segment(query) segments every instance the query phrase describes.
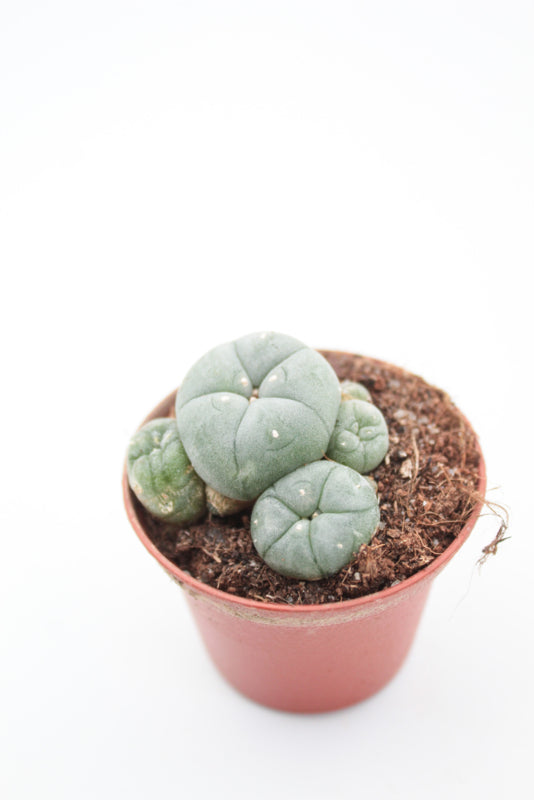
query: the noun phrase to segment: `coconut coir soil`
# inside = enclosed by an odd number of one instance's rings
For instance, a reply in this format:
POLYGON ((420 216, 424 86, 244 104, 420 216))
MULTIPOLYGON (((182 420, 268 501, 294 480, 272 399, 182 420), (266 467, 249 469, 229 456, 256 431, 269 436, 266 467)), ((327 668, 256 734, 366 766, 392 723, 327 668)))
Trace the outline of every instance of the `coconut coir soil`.
MULTIPOLYGON (((139 514, 153 543, 168 559, 200 581, 229 593, 261 601, 294 604, 315 604, 347 600, 381 590, 407 578, 427 565, 449 545, 461 530, 477 499, 479 453, 475 435, 447 395, 416 376, 396 367, 358 355, 322 351, 340 378, 363 382, 388 423, 390 439, 389 452, 380 466, 370 476, 377 482, 381 519, 378 530, 371 542, 362 548, 353 562, 332 578, 311 582, 288 579, 272 571, 257 555, 250 536, 250 510, 224 519, 210 514, 201 522, 181 530, 151 518, 134 499, 139 514)), ((171 402, 168 415, 173 414, 171 402)))

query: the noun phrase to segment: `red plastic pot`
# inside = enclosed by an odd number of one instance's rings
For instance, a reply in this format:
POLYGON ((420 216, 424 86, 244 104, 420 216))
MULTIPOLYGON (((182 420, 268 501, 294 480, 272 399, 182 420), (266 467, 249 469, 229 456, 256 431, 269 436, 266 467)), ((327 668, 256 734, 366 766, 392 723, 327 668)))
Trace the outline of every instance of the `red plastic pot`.
MULTIPOLYGON (((482 503, 477 504, 459 535, 447 549, 425 568, 406 580, 390 588, 358 599, 329 604, 293 606, 259 602, 234 596, 201 583, 180 569, 160 553, 148 537, 139 516, 124 471, 123 492, 128 518, 141 541, 168 574, 182 586, 207 649, 216 666, 231 685, 250 698, 269 707, 296 712, 319 712, 337 709, 359 702, 381 689, 398 671, 410 648, 433 580, 467 539, 480 513, 482 503)), ((167 415, 172 402, 171 394, 145 420, 167 415)), ((478 491, 480 498, 484 496, 486 481, 484 461, 481 454, 478 491)))

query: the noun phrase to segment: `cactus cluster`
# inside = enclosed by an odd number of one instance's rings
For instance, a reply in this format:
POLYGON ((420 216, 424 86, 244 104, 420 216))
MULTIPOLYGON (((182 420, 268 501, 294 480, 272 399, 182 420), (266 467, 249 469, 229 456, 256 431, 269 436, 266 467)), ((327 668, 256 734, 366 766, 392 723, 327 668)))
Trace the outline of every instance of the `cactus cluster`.
POLYGON ((132 490, 151 515, 182 526, 199 519, 207 511, 225 515, 253 504, 250 533, 256 550, 271 568, 291 578, 315 580, 333 575, 352 559, 363 543, 369 542, 379 523, 378 499, 371 482, 363 476, 380 464, 388 449, 387 427, 381 412, 373 405, 367 389, 360 384, 339 381, 331 366, 319 353, 293 338, 280 333, 254 333, 210 350, 189 370, 176 396, 176 419, 158 419, 146 424, 132 437, 127 456, 127 473, 132 490))

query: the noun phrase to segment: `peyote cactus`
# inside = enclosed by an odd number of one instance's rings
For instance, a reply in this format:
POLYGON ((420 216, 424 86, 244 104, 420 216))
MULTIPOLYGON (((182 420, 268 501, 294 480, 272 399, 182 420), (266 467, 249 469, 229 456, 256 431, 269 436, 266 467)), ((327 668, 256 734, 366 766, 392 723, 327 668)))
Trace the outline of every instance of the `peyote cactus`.
POLYGON ((300 579, 315 580, 327 577, 337 572, 350 561, 364 543, 368 543, 376 530, 379 520, 378 500, 369 482, 354 470, 334 462, 318 461, 300 468, 281 479, 263 493, 255 504, 251 517, 251 531, 253 542, 259 554, 271 568, 287 576, 300 579))
POLYGON ((333 434, 327 450, 327 456, 360 472, 365 473, 372 471, 380 464, 387 452, 389 443, 387 425, 379 409, 367 401, 355 399, 349 399, 341 403, 333 434))
POLYGON ((204 484, 194 470, 180 440, 175 420, 167 418, 153 420, 142 427, 131 439, 127 457, 127 470, 130 487, 144 507, 156 518, 178 524, 185 524, 197 520, 203 515, 206 505, 204 484))
POLYGON ((341 390, 341 400, 357 399, 372 402, 372 399, 370 394, 366 387, 362 383, 346 380, 341 382, 340 386, 341 390))
POLYGON ((184 527, 206 513, 227 516, 254 504, 251 519, 251 533, 256 550, 272 568, 291 578, 317 580, 336 573, 372 538, 379 521, 378 498, 372 480, 363 475, 378 466, 388 448, 387 424, 364 386, 346 380, 341 386, 331 366, 319 353, 286 334, 254 333, 210 350, 188 372, 176 396, 176 420, 158 419, 145 425, 131 440, 127 461, 128 478, 133 492, 153 516, 184 527))
POLYGON ((339 382, 332 368, 320 354, 289 336, 273 333, 249 335, 211 350, 193 366, 185 378, 176 399, 176 421, 184 446, 196 470, 206 483, 224 495, 239 500, 252 500, 276 480, 302 465, 323 458, 335 424, 340 402, 339 382))

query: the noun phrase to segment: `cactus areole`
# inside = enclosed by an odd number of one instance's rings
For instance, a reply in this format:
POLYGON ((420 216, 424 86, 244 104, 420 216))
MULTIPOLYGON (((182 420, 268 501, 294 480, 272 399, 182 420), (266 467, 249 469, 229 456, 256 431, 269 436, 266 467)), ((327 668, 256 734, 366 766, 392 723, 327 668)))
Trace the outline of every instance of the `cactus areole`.
POLYGON ((258 553, 272 569, 288 577, 303 580, 318 580, 334 574, 352 560, 362 545, 370 541, 379 523, 378 499, 372 483, 362 476, 383 460, 389 443, 386 425, 380 411, 373 406, 364 387, 352 383, 344 392, 332 367, 321 354, 288 335, 256 332, 210 350, 189 370, 176 396, 176 420, 157 420, 140 429, 131 440, 127 461, 129 482, 138 499, 152 516, 183 527, 209 512, 223 516, 253 504, 251 534, 258 553))

